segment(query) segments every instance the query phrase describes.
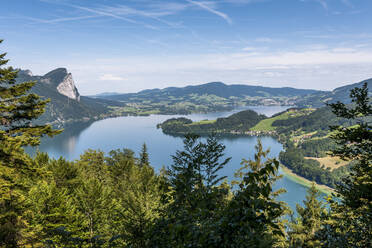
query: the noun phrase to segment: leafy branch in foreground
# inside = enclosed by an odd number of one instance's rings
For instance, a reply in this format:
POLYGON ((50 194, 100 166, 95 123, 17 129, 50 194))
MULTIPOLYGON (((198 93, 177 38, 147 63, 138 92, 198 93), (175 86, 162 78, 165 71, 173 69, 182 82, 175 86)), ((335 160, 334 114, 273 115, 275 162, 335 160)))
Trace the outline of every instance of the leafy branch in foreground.
POLYGON ((351 172, 336 189, 339 200, 330 200, 331 204, 331 210, 330 215, 325 218, 326 224, 323 229, 319 234, 324 238, 324 247, 372 247, 372 128, 371 123, 367 121, 372 115, 372 107, 368 93, 368 88, 366 82, 362 88, 356 88, 352 90, 350 96, 352 100, 351 107, 339 102, 330 105, 337 116, 357 120, 358 124, 350 127, 336 126, 331 128, 336 132, 332 137, 340 147, 336 148, 332 153, 347 160, 352 160, 356 163, 351 167, 351 172))
POLYGON ((256 153, 253 160, 247 160, 243 159, 241 168, 236 175, 242 179, 239 183, 238 188, 228 206, 224 212, 220 227, 221 239, 221 247, 268 247, 279 246, 284 240, 285 233, 284 224, 281 218, 287 212, 287 207, 285 203, 277 201, 276 197, 285 191, 283 190, 273 191, 273 184, 282 176, 278 176, 279 162, 275 159, 268 159, 269 150, 264 151, 260 139, 256 147, 256 153))

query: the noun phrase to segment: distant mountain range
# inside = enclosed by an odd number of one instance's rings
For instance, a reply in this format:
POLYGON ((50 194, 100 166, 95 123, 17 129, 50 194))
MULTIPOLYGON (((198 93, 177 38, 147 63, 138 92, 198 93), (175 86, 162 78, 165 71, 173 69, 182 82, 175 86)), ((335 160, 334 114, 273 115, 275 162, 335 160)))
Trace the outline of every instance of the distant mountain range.
POLYGON ((91 119, 105 118, 110 112, 109 106, 123 106, 120 103, 107 100, 89 98, 91 97, 80 96, 70 72, 69 74, 65 68, 58 68, 42 76, 35 76, 28 70, 22 70, 18 73, 17 82, 36 81, 35 85, 31 91, 45 98, 50 98, 51 102, 47 105, 46 112, 36 121, 42 123, 51 123, 60 126, 66 125, 68 122, 84 121, 91 119))
POLYGON ((42 123, 49 123, 59 126, 63 126, 69 123, 81 121, 95 120, 113 116, 132 115, 167 114, 188 114, 196 112, 206 112, 230 110, 238 106, 255 105, 286 105, 302 107, 319 107, 324 106, 326 102, 343 101, 349 102, 349 91, 355 87, 361 87, 364 82, 369 83, 370 95, 372 95, 372 78, 361 82, 340 87, 332 91, 324 91, 290 88, 291 87, 276 88, 242 85, 229 85, 219 82, 214 82, 195 86, 177 87, 170 87, 163 89, 151 89, 133 93, 122 94, 113 92, 108 92, 89 97, 80 95, 72 76, 65 68, 58 68, 42 76, 35 76, 28 70, 21 70, 18 74, 17 82, 32 81, 37 82, 31 91, 45 98, 50 98, 51 102, 47 106, 46 112, 36 121, 42 123))
POLYGON ((366 84, 367 82, 369 91, 369 96, 372 97, 372 78, 370 79, 364 80, 360 82, 339 87, 329 92, 318 92, 310 94, 298 99, 295 104, 299 107, 316 107, 316 108, 324 106, 326 102, 330 103, 333 103, 338 101, 346 103, 350 103, 350 90, 356 87, 361 88, 365 82, 366 84))
POLYGON ((228 98, 235 97, 239 98, 250 97, 268 98, 273 97, 285 97, 289 98, 302 96, 315 93, 319 93, 322 91, 302 89, 297 89, 288 87, 276 88, 258 86, 240 85, 227 85, 221 82, 213 82, 200 85, 181 87, 170 87, 162 89, 154 89, 144 90, 137 93, 117 94, 119 93, 112 94, 98 95, 95 97, 99 97, 112 100, 123 101, 129 101, 134 98, 150 99, 153 101, 160 101, 171 97, 178 98, 183 98, 192 95, 213 95, 222 98, 228 98))

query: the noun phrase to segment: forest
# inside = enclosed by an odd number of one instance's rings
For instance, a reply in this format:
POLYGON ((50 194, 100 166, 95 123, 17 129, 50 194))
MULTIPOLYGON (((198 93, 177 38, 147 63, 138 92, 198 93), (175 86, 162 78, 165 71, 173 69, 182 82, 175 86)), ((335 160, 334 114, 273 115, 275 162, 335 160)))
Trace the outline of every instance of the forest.
POLYGON ((231 116, 223 118, 218 118, 215 120, 205 120, 198 122, 192 122, 192 120, 183 117, 179 118, 173 118, 169 119, 162 123, 158 125, 158 128, 162 128, 163 132, 169 134, 184 134, 193 133, 200 134, 223 133, 227 133, 232 131, 237 132, 243 132, 248 130, 266 118, 266 116, 258 114, 254 111, 250 110, 246 110, 231 115, 231 116))
MULTIPOLYGON (((251 110, 242 111, 225 118, 219 118, 215 120, 205 120, 197 122, 192 122, 192 120, 182 117, 169 119, 157 126, 162 129, 164 133, 174 135, 183 135, 189 133, 194 133, 202 135, 214 134, 223 134, 230 133, 244 135, 269 135, 278 139, 284 145, 285 150, 280 153, 279 159, 280 163, 294 172, 294 173, 311 181, 334 188, 350 171, 351 161, 341 162, 337 158, 332 159, 330 155, 332 150, 336 148, 336 144, 330 137, 332 134, 332 126, 341 126, 352 127, 358 124, 358 120, 339 117, 334 114, 331 107, 327 106, 319 109, 301 108, 291 108, 285 111, 276 114, 271 117, 260 115, 251 110), (320 163, 317 158, 326 158, 327 163, 320 163)), ((369 115, 361 118, 361 121, 371 123, 372 119, 369 115)))
MULTIPOLYGON (((350 95, 355 105, 351 107, 339 102, 329 105, 333 113, 341 118, 361 120, 355 127, 334 126, 332 156, 338 156, 354 162, 349 175, 336 186, 336 194, 328 196, 325 202, 319 199, 319 193, 314 186, 309 189, 302 206, 297 206, 297 216, 277 197, 286 190, 273 191, 273 184, 281 177, 278 172, 280 162, 275 158, 268 158, 268 151, 263 148, 260 142, 256 145, 256 154, 253 160, 242 159, 241 167, 236 173, 237 181, 227 182, 218 172, 229 164, 230 159, 224 156, 225 147, 213 136, 202 141, 198 135, 185 135, 184 148, 173 155, 173 164, 156 174, 149 161, 149 155, 145 143, 138 157, 133 151, 126 149, 112 151, 107 154, 100 151, 88 150, 77 160, 53 159, 43 152, 32 157, 23 150, 27 146, 39 146, 41 137, 58 135, 62 130, 55 130, 49 125, 36 125, 31 122, 42 115, 48 101, 33 93, 29 93, 35 82, 16 83, 17 70, 6 66, 5 53, 0 56, 0 247, 216 247, 372 247, 372 190, 372 139, 371 124, 363 121, 363 117, 372 116, 372 111, 367 86, 353 89, 350 95)), ((306 149, 310 153, 314 152, 309 144, 306 149)))

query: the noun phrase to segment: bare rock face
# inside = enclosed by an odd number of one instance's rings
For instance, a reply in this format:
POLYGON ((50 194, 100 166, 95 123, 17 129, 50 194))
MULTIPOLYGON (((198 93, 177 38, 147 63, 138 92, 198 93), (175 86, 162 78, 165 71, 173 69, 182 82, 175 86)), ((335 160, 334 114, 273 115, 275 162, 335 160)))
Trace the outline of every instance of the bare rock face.
POLYGON ((66 96, 71 99, 78 101, 80 101, 80 95, 76 87, 71 73, 68 73, 64 78, 62 82, 57 86, 57 91, 61 94, 66 96))
POLYGON ((23 71, 27 76, 31 76, 32 78, 33 75, 31 71, 29 70, 25 70, 23 71))

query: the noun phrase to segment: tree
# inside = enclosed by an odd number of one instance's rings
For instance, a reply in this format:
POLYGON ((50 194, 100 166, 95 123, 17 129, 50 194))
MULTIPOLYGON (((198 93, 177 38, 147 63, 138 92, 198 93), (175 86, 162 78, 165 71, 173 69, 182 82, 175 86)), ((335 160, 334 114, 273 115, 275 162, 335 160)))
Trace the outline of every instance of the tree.
POLYGON ((113 220, 110 224, 113 233, 120 235, 126 246, 133 247, 145 247, 147 233, 154 222, 159 217, 159 213, 164 207, 161 200, 163 193, 163 182, 164 178, 156 174, 153 168, 148 165, 143 166, 140 161, 133 156, 133 152, 127 149, 111 151, 106 159, 110 168, 110 185, 113 189, 113 196, 116 200, 117 206, 112 212, 113 220))
POLYGON ((31 159, 23 150, 23 146, 37 146, 40 142, 40 138, 45 135, 53 136, 59 132, 52 129, 51 125, 33 125, 33 121, 43 114, 48 100, 41 100, 37 94, 28 93, 35 83, 35 82, 16 83, 16 79, 18 71, 10 67, 4 67, 9 61, 5 59, 6 53, 0 55, 0 186, 0 246, 16 247, 20 244, 24 237, 22 230, 26 224, 22 219, 24 208, 24 195, 25 189, 29 186, 27 182, 32 174, 36 173, 31 166, 31 159))
POLYGON ((372 247, 372 144, 372 127, 371 123, 372 109, 367 84, 365 82, 362 88, 355 88, 351 90, 350 97, 353 103, 349 106, 339 102, 329 105, 338 117, 349 119, 356 120, 358 124, 350 127, 338 126, 331 127, 334 133, 332 137, 338 145, 338 148, 333 151, 333 156, 339 156, 344 159, 353 161, 353 165, 350 173, 336 189, 339 201, 330 200, 331 204, 331 210, 330 215, 325 218, 326 224, 324 228, 319 234, 324 240, 324 247, 340 247, 340 245, 347 247, 372 247))
POLYGON ((242 179, 238 184, 238 188, 234 193, 234 195, 225 211, 224 211, 222 220, 219 228, 220 238, 218 247, 273 247, 280 246, 284 239, 285 232, 283 223, 281 218, 286 212, 287 207, 284 203, 276 200, 277 196, 285 190, 273 191, 273 185, 280 176, 277 176, 279 166, 279 162, 275 159, 268 159, 267 157, 269 150, 264 151, 261 143, 259 140, 256 149, 255 160, 247 160, 243 159, 241 168, 236 175, 242 179))
POLYGON ((148 166, 150 165, 149 158, 149 157, 146 144, 144 143, 142 147, 142 150, 140 154, 140 165, 143 166, 148 166))
POLYGON ((220 183, 226 178, 217 174, 229 162, 230 158, 223 159, 225 146, 219 143, 215 137, 209 137, 206 142, 200 141, 200 137, 196 135, 187 135, 184 140, 184 150, 175 152, 177 153, 173 157, 173 164, 167 171, 170 189, 168 205, 159 220, 155 225, 150 235, 150 247, 217 247, 217 241, 214 230, 220 218, 221 211, 227 204, 227 199, 229 191, 228 187, 220 183))
POLYGON ((298 204, 296 205, 296 209, 298 214, 298 218, 293 218, 289 226, 289 231, 288 231, 290 247, 302 248, 309 248, 320 247, 320 241, 315 238, 316 232, 320 230, 322 223, 322 217, 326 212, 324 204, 317 199, 320 197, 320 192, 316 188, 314 182, 311 187, 307 190, 306 200, 303 201, 304 207, 298 204))

